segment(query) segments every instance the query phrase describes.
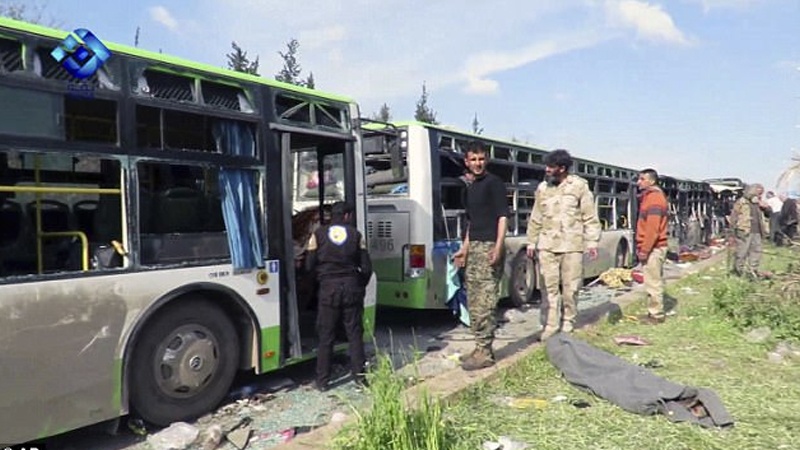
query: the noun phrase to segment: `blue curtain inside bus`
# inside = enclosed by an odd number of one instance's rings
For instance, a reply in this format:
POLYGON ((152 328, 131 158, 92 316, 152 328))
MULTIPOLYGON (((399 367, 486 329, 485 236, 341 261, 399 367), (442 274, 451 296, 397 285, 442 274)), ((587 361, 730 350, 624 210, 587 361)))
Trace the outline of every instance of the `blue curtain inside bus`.
MULTIPOLYGON (((219 176, 223 215, 234 269, 250 269, 264 266, 260 226, 258 216, 256 179, 252 170, 221 168, 219 176)), ((224 154, 255 157, 255 140, 251 129, 245 124, 222 120, 214 123, 212 130, 218 151, 224 154)))

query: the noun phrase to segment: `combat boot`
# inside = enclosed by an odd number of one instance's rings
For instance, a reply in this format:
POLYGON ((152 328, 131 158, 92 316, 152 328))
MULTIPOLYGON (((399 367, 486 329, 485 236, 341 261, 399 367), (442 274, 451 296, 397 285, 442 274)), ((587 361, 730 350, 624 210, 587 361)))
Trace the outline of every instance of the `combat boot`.
POLYGON ((545 341, 554 335, 558 332, 558 329, 554 327, 545 326, 540 335, 539 341, 543 342, 545 341))
POLYGON ((461 366, 464 371, 472 371, 490 367, 494 365, 495 361, 493 353, 490 348, 477 348, 473 353, 462 362, 461 366))

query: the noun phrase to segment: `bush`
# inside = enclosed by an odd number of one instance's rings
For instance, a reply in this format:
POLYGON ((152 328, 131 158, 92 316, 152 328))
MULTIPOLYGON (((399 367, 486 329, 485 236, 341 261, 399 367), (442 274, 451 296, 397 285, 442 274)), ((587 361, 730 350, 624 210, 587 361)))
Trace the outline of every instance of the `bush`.
POLYGON ((800 291, 786 288, 794 283, 787 279, 774 281, 770 283, 757 283, 737 277, 732 277, 715 286, 712 292, 713 299, 712 303, 714 312, 730 320, 739 329, 743 331, 759 327, 769 327, 774 337, 778 339, 800 340, 800 291))

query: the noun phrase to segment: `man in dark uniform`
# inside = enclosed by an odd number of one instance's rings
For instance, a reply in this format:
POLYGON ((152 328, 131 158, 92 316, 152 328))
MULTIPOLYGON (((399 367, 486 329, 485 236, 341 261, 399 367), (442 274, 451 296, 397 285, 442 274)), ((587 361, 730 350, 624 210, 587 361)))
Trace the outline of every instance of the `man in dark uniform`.
POLYGON ((319 342, 317 358, 315 387, 321 391, 327 390, 330 379, 331 358, 337 326, 341 317, 349 344, 349 354, 352 373, 358 383, 364 384, 365 354, 363 340, 363 321, 365 288, 372 274, 371 262, 362 234, 350 223, 353 211, 351 206, 343 202, 333 204, 331 211, 331 223, 320 227, 311 235, 307 248, 306 269, 318 278, 318 296, 317 331, 319 342))

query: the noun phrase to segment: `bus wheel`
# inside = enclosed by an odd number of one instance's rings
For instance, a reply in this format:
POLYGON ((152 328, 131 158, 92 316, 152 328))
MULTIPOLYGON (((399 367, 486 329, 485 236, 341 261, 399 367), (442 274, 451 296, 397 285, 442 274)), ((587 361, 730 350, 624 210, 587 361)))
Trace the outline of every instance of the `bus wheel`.
POLYGON ((618 245, 615 256, 615 268, 625 268, 628 264, 628 247, 627 243, 623 239, 618 245))
POLYGON ((216 407, 228 392, 238 367, 238 338, 233 324, 223 311, 208 302, 197 300, 169 306, 146 325, 136 343, 128 366, 131 406, 144 420, 157 425, 166 426, 173 422, 194 418, 206 413, 216 407))
POLYGON ((518 308, 527 304, 531 301, 535 284, 534 279, 536 271, 533 260, 527 257, 526 252, 522 251, 516 255, 512 261, 510 299, 513 305, 518 308))

